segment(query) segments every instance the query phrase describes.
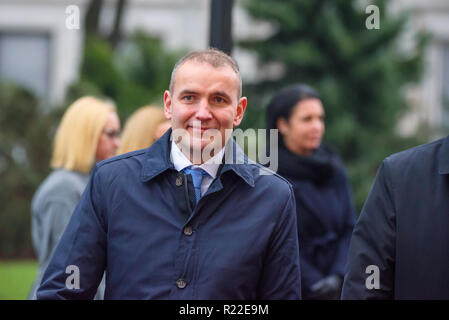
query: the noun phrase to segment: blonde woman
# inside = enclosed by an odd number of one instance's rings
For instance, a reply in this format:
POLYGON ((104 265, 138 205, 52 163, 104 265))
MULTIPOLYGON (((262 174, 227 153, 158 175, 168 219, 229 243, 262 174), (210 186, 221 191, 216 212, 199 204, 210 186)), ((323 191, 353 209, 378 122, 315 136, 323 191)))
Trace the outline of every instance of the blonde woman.
MULTIPOLYGON (((35 299, 37 290, 47 266, 64 230, 79 199, 88 182, 90 172, 95 162, 114 156, 120 143, 120 122, 114 106, 92 97, 82 97, 69 106, 63 116, 56 133, 51 162, 52 171, 39 187, 32 200, 32 239, 34 248, 39 261, 39 267, 36 279, 30 293, 30 298, 35 299)), ((103 299, 104 281, 96 294, 96 299, 103 299)))
POLYGON ((117 154, 121 154, 149 147, 151 145, 164 134, 166 130, 170 127, 170 121, 167 120, 164 115, 163 109, 155 106, 143 106, 133 113, 127 121, 123 131, 122 142, 117 154))

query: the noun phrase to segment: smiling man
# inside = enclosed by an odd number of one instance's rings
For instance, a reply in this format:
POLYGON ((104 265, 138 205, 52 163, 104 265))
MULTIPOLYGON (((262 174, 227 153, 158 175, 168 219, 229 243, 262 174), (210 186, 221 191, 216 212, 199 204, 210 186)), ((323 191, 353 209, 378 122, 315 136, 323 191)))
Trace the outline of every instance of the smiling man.
POLYGON ((213 156, 215 150, 221 150, 230 136, 233 127, 238 126, 242 120, 247 102, 247 97, 241 97, 241 81, 237 65, 230 57, 216 52, 207 55, 200 52, 194 52, 182 59, 176 64, 173 72, 169 91, 165 92, 164 97, 165 113, 167 118, 172 120, 172 126, 174 133, 179 132, 180 140, 177 144, 183 152, 192 162, 203 163, 213 156), (203 152, 208 145, 212 153, 203 152))
POLYGON ((300 299, 300 277, 295 205, 291 187, 284 179, 274 174, 266 174, 266 169, 256 163, 250 163, 231 137, 232 129, 241 123, 246 106, 246 98, 241 96, 241 79, 237 63, 223 52, 213 49, 191 52, 174 66, 169 90, 164 93, 164 106, 166 117, 171 120, 172 128, 149 148, 122 155, 98 164, 47 269, 37 295, 39 299, 92 299, 104 270, 106 274, 105 299, 300 299), (240 157, 243 161, 230 161, 240 157))

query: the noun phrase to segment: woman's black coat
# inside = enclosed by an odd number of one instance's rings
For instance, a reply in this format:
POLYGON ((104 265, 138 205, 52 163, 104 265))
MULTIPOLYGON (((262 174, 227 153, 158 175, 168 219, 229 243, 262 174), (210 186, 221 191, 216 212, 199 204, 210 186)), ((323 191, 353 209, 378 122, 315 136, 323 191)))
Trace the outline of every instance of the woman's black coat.
POLYGON ((351 235, 355 220, 355 212, 351 198, 349 183, 341 163, 333 152, 328 148, 321 146, 311 157, 303 157, 292 154, 284 147, 279 147, 279 164, 278 173, 289 181, 293 187, 296 200, 301 266, 303 295, 306 299, 311 286, 318 281, 330 275, 336 275, 343 276, 351 235))

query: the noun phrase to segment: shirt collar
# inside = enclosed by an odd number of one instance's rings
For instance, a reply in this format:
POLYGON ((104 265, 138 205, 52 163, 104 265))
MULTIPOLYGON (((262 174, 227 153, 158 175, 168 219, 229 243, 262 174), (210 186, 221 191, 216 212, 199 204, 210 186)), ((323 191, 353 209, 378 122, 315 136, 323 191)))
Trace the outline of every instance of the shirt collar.
MULTIPOLYGON (((248 184, 254 188, 254 175, 260 170, 252 170, 249 163, 253 163, 246 156, 241 149, 232 138, 230 138, 225 148, 203 165, 203 169, 215 178, 218 172, 220 165, 215 161, 217 157, 224 157, 228 159, 230 155, 234 158, 233 162, 226 161, 222 169, 219 174, 221 175, 225 172, 231 170, 248 184)), ((145 158, 142 165, 141 178, 143 182, 148 181, 169 169, 174 169, 178 171, 179 168, 186 168, 181 164, 176 168, 174 163, 170 159, 172 149, 171 146, 171 135, 172 131, 170 128, 164 135, 148 148, 145 154, 145 158)), ((178 162, 178 160, 174 160, 177 157, 172 154, 174 161, 178 162)), ((185 157, 182 153, 178 147, 178 151, 185 157)), ((191 165, 190 161, 186 158, 187 162, 191 165)), ((172 150, 176 153, 176 148, 172 150)))
POLYGON ((204 163, 200 165, 193 165, 191 161, 186 157, 173 140, 171 142, 171 158, 173 162, 175 168, 178 172, 181 171, 187 167, 192 166, 192 168, 200 168, 207 172, 211 177, 215 179, 219 168, 222 162, 223 157, 224 153, 224 148, 221 149, 219 153, 204 163))

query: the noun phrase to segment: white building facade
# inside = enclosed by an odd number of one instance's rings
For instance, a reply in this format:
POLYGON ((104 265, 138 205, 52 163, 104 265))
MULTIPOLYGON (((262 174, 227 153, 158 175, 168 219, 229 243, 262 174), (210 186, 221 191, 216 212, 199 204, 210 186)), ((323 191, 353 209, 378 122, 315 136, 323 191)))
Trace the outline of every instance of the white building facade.
MULTIPOLYGON (((68 86, 77 79, 81 60, 83 40, 83 30, 67 28, 67 19, 72 18, 66 10, 70 5, 79 8, 81 27, 89 0, 0 0, 0 78, 19 83, 29 88, 39 96, 53 104, 61 103, 64 99, 68 86)), ((392 0, 392 12, 407 10, 413 12, 408 35, 420 30, 427 31, 433 37, 426 53, 426 61, 425 74, 421 83, 406 92, 413 106, 412 112, 405 116, 399 127, 401 133, 406 134, 416 131, 421 120, 436 126, 446 123, 449 129, 449 0, 392 0)), ((161 38, 165 46, 170 49, 200 49, 209 46, 210 0, 129 0, 122 22, 123 34, 128 35, 137 29, 141 29, 161 38)), ((249 37, 265 38, 271 31, 271 25, 264 23, 258 23, 250 19, 240 5, 240 0, 234 0, 233 23, 232 27, 234 39, 243 39, 249 37)), ((244 81, 252 81, 261 76, 253 56, 234 47, 234 55, 240 65, 244 81)), ((104 0, 105 4, 100 17, 100 31, 110 32, 115 11, 116 0, 104 0)), ((409 44, 406 35, 403 40, 405 49, 409 44)))
POLYGON ((421 121, 433 127, 442 127, 446 134, 449 132, 449 0, 393 0, 392 5, 392 11, 406 11, 410 12, 412 16, 406 32, 403 43, 405 48, 408 48, 411 44, 409 40, 411 35, 418 31, 423 31, 430 35, 431 39, 425 54, 425 63, 424 72, 421 83, 408 91, 408 97, 412 106, 412 111, 406 116, 400 124, 399 128, 402 133, 406 135, 415 131, 418 127, 421 121))
MULTIPOLYGON (((18 83, 30 89, 40 97, 54 104, 61 103, 70 84, 77 79, 81 60, 83 41, 83 30, 73 28, 73 16, 71 6, 79 8, 81 29, 89 0, 0 0, 0 77, 6 80, 18 83)), ((210 0, 129 0, 122 21, 123 34, 128 35, 138 28, 161 38, 167 49, 199 49, 208 47, 210 0)), ((252 23, 240 6, 235 6, 234 13, 233 29, 236 37, 245 37, 252 32, 256 35, 267 30, 268 25, 252 23)), ((99 23, 101 32, 110 33, 115 12, 116 0, 105 0, 99 23)), ((235 50, 235 56, 241 65, 243 77, 254 79, 255 59, 246 53, 235 50)))

